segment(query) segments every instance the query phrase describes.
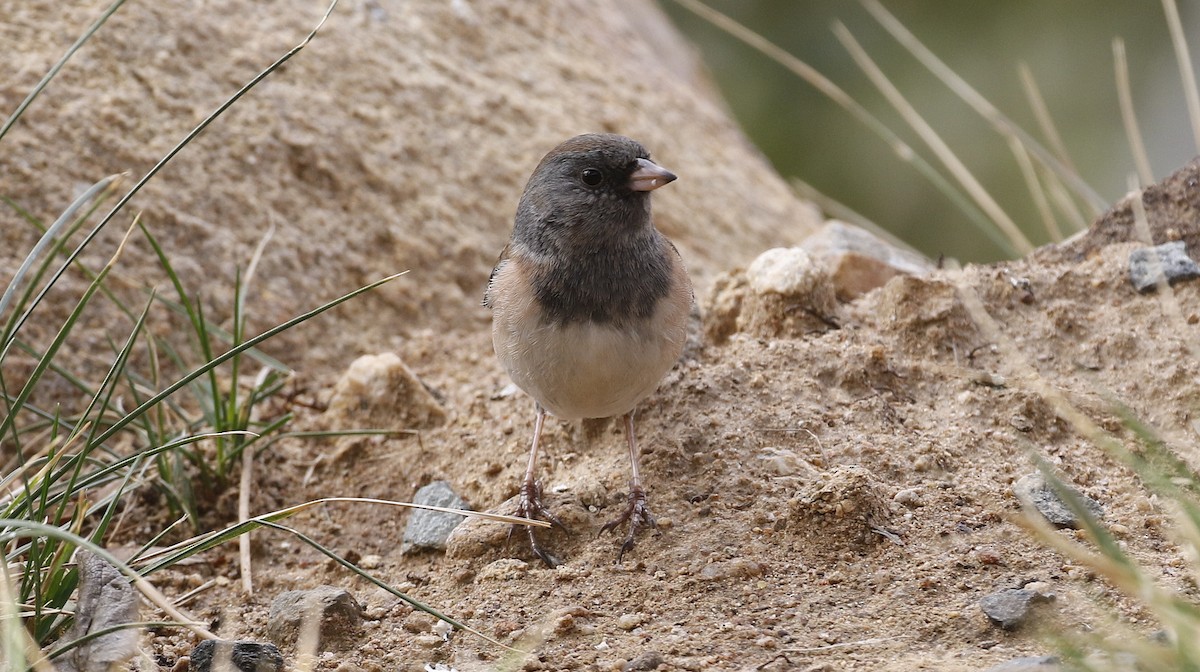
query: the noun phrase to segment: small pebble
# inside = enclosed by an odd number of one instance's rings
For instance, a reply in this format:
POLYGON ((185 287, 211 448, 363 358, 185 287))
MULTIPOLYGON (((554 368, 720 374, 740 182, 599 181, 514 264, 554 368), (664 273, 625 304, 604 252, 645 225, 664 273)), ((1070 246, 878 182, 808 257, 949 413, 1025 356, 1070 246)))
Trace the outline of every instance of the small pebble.
POLYGON ((638 626, 641 625, 644 620, 644 616, 639 613, 627 613, 620 616, 617 623, 618 627, 623 630, 628 631, 632 630, 638 626))
MULTIPOLYGON (((463 521, 464 517, 459 515, 424 509, 417 509, 412 512, 402 540, 401 552, 406 554, 427 550, 444 551, 449 534, 463 521)), ((453 509, 470 510, 470 506, 452 490, 449 483, 445 481, 435 481, 419 489, 415 494, 413 499, 414 503, 453 509)))
MULTIPOLYGON (((1058 496, 1040 472, 1034 472, 1023 477, 1013 484, 1012 490, 1019 500, 1034 508, 1055 526, 1076 529, 1080 527, 1080 522, 1068 506, 1058 496)), ((1093 516, 1099 519, 1104 515, 1102 506, 1096 501, 1068 485, 1068 489, 1078 497, 1093 516)))
POLYGON ((984 597, 980 601, 980 607, 992 623, 1006 630, 1014 630, 1023 624, 1030 615, 1032 607, 1035 603, 1053 601, 1053 594, 1045 595, 1036 591, 1025 588, 1004 590, 984 597))
POLYGON ((193 649, 189 657, 189 672, 209 672, 213 670, 235 670, 239 672, 281 672, 284 668, 284 659, 279 649, 275 645, 248 641, 223 641, 205 640, 193 649))
POLYGON ((894 496, 892 500, 899 504, 910 507, 918 507, 924 504, 919 491, 916 487, 899 490, 894 496))
POLYGON ((656 651, 651 650, 642 653, 627 663, 621 668, 625 671, 637 671, 654 670, 658 668, 664 661, 662 654, 656 651))
POLYGON ((1156 288, 1159 280, 1164 277, 1169 284, 1200 277, 1200 267, 1188 256, 1185 241, 1175 241, 1150 248, 1140 248, 1130 252, 1129 265, 1130 281, 1138 292, 1148 292, 1156 288))

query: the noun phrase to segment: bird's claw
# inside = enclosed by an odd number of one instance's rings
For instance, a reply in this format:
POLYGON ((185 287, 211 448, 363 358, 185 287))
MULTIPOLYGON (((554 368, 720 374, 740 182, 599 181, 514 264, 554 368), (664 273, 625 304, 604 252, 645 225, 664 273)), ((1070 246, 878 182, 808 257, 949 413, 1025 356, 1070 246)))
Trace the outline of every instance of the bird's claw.
MULTIPOLYGON (((570 531, 563 522, 548 509, 542 502, 542 487, 540 481, 531 481, 521 485, 516 512, 516 516, 537 520, 543 520, 569 534, 570 531)), ((541 546, 536 537, 534 526, 524 525, 532 552, 550 568, 557 567, 562 561, 552 555, 541 546)), ((515 525, 508 531, 511 539, 512 530, 519 526, 515 525)))
POLYGON ((622 560, 624 554, 634 548, 636 533, 645 526, 657 530, 657 523, 646 504, 646 493, 639 485, 630 489, 627 507, 621 515, 603 525, 600 531, 601 534, 611 531, 628 522, 628 532, 618 553, 617 562, 622 560))

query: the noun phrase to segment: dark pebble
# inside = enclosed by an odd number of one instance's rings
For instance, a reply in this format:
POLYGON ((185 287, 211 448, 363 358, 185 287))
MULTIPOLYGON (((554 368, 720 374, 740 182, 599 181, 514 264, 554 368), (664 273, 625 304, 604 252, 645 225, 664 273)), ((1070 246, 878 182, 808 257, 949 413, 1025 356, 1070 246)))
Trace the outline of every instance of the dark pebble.
POLYGON ((1200 277, 1200 267, 1187 254, 1185 241, 1176 241, 1149 248, 1140 248, 1131 252, 1129 262, 1130 281, 1139 292, 1148 292, 1156 288, 1160 278, 1164 276, 1169 284, 1173 284, 1179 281, 1200 277))
POLYGON ((635 671, 644 671, 657 669, 664 661, 663 655, 656 651, 650 650, 642 653, 624 665, 622 669, 626 672, 635 671))
MULTIPOLYGON (((189 672, 212 672, 214 660, 223 661, 230 660, 234 668, 240 672, 281 672, 284 668, 284 661, 281 651, 273 644, 248 641, 205 640, 195 647, 189 657, 189 672)), ((217 669, 228 669, 223 665, 219 665, 217 669)))
POLYGON ((986 596, 980 600, 980 607, 992 623, 1006 630, 1012 630, 1020 626, 1029 616, 1033 604, 1051 601, 1055 598, 1051 595, 1044 595, 1033 590, 1025 589, 1008 589, 986 596))

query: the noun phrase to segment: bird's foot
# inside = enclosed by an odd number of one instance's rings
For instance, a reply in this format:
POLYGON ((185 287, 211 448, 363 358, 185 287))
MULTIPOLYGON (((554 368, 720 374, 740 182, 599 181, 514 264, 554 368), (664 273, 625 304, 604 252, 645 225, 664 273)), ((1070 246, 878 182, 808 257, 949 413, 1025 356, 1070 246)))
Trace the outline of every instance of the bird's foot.
MULTIPOLYGON (((516 516, 538 520, 543 520, 569 534, 568 529, 562 521, 549 510, 542 502, 542 487, 540 481, 530 481, 521 485, 516 512, 516 516)), ((513 528, 524 527, 529 540, 531 549, 548 567, 553 568, 561 564, 561 560, 551 554, 540 545, 535 534, 535 527, 530 525, 518 526, 514 524, 513 528)), ((513 532, 510 528, 510 537, 513 532)))
POLYGON ((633 486, 629 491, 627 508, 621 515, 605 524, 601 529, 601 533, 609 532, 628 522, 628 532, 618 554, 617 562, 621 561, 624 554, 632 549, 635 545, 635 534, 645 526, 657 530, 657 524, 646 503, 646 494, 643 488, 639 486, 633 486))

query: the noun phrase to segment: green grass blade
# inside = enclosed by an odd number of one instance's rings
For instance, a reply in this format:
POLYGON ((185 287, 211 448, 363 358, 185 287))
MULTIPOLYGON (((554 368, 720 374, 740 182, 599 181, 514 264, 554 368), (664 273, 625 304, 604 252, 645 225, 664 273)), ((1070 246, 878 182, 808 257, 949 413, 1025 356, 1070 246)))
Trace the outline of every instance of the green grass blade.
MULTIPOLYGON (((245 354, 260 364, 282 373, 290 373, 292 368, 275 358, 258 349, 250 349, 245 354)), ((207 322, 204 327, 208 333, 218 338, 223 343, 230 344, 234 343, 234 335, 230 332, 211 322, 207 322)), ((164 305, 173 312, 183 317, 187 317, 187 311, 181 303, 160 295, 158 299, 160 304, 164 305)))
MULTIPOLYGON (((92 282, 82 296, 71 313, 61 326, 52 342, 34 368, 23 387, 13 399, 8 415, 0 423, 0 435, 4 435, 11 430, 15 431, 15 413, 24 407, 41 377, 45 372, 77 322, 84 309, 111 268, 111 263, 98 275, 97 280, 92 282)), ((4 353, 0 351, 0 361, 3 361, 4 353)))
MULTIPOLYGON (((319 22, 302 41, 259 73, 239 89, 202 120, 189 132, 131 187, 75 248, 34 299, 30 307, 13 328, 13 332, 18 331, 33 309, 42 302, 65 272, 109 223, 122 211, 129 201, 175 157, 210 125, 246 94, 298 53, 310 43, 335 9, 338 0, 332 0, 319 22)), ((0 353, 0 362, 4 354, 0 353)))
POLYGON ((292 534, 316 550, 357 575, 417 609, 445 621, 458 629, 479 637, 491 643, 509 650, 514 649, 453 618, 448 616, 388 585, 327 548, 308 536, 292 528, 275 522, 263 521, 264 526, 292 534))
POLYGON ((50 69, 23 100, 0 128, 0 139, 2 139, 30 105, 65 65, 78 49, 91 38, 117 9, 123 4, 126 0, 115 0, 101 15, 71 46, 65 53, 50 69))
POLYGON ((221 355, 193 370, 128 413, 111 427, 96 438, 96 442, 105 442, 137 417, 159 402, 226 361, 275 336, 362 294, 372 290, 408 272, 404 271, 384 278, 364 286, 272 328, 230 349, 221 355))
MULTIPOLYGON (((0 317, 6 314, 14 294, 23 281, 32 264, 73 220, 75 215, 81 208, 95 197, 120 181, 120 175, 112 175, 94 184, 73 202, 68 207, 46 231, 30 251, 0 297, 0 317)), ((11 329, 16 320, 10 320, 6 325, 3 342, 7 343, 14 333, 11 329)))

